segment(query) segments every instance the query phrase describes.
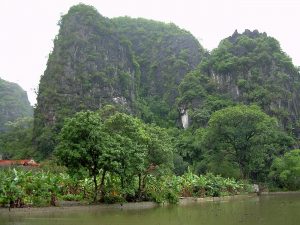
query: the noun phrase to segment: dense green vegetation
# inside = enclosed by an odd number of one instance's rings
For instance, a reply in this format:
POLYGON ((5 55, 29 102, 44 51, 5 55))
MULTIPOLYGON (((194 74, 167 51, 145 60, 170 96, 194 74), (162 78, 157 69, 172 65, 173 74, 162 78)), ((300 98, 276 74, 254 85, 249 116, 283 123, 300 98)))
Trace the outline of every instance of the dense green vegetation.
POLYGON ((269 176, 273 181, 275 185, 279 185, 279 187, 283 188, 286 190, 299 190, 300 188, 300 151, 299 149, 295 149, 287 152, 282 156, 281 157, 277 157, 273 162, 269 176))
MULTIPOLYGON (((98 177, 101 176, 100 191, 101 189, 101 198, 104 198, 105 188, 105 181, 107 174, 113 174, 119 178, 121 190, 127 194, 134 186, 135 179, 139 179, 139 190, 141 193, 148 173, 152 171, 152 167, 162 170, 169 170, 172 166, 172 149, 170 140, 167 137, 167 132, 158 127, 154 126, 146 125, 136 118, 122 113, 117 112, 108 117, 105 120, 100 117, 106 110, 96 113, 90 111, 77 113, 74 118, 67 120, 60 134, 60 142, 56 149, 56 154, 63 165, 69 168, 70 173, 88 173, 93 180, 95 189, 94 193, 98 193, 98 177)), ((93 197, 97 200, 97 194, 93 197)), ((131 195, 136 194, 132 191, 131 195)))
MULTIPOLYGON (((245 179, 249 179, 257 181, 266 181, 270 166, 275 156, 277 156, 284 152, 294 144, 293 138, 281 131, 277 124, 275 119, 262 112, 257 106, 249 106, 239 105, 241 106, 228 107, 213 113, 208 123, 207 129, 203 131, 200 146, 203 150, 203 153, 205 165, 202 165, 205 169, 225 176, 236 175, 245 179)), ((204 170, 201 167, 199 169, 204 170)))
POLYGON ((56 205, 57 199, 58 197, 62 196, 67 199, 69 195, 69 197, 82 199, 81 195, 85 193, 82 190, 84 183, 81 181, 76 181, 68 175, 64 173, 58 173, 38 171, 28 171, 21 169, 0 169, 0 205, 3 206, 15 207, 32 206, 39 206, 56 205))
MULTIPOLYGON (((179 196, 217 196, 245 191, 246 185, 241 180, 252 183, 263 183, 275 189, 299 190, 299 150, 299 131, 299 101, 300 79, 299 70, 293 65, 291 60, 281 49, 278 41, 264 33, 246 30, 243 34, 236 33, 220 42, 219 46, 210 53, 206 52, 191 34, 175 25, 142 19, 133 19, 126 17, 111 19, 101 16, 93 7, 80 4, 70 8, 69 12, 61 18, 59 33, 54 41, 54 48, 49 57, 46 70, 41 79, 33 120, 27 117, 6 123, 6 132, 0 133, 0 150, 6 158, 37 157, 41 160, 52 159, 68 169, 61 175, 74 182, 75 198, 106 202, 148 200, 177 202, 179 196), (181 117, 185 118, 187 129, 182 129, 181 117)), ((24 187, 20 204, 18 198, 1 197, 2 204, 20 205, 35 201, 25 199, 32 193, 24 187)), ((74 193, 65 189, 57 190, 52 200, 74 193)), ((55 181, 56 175, 49 172, 33 171, 27 176, 53 176, 55 181)), ((17 173, 28 173, 10 170, 2 173, 9 181, 17 173)), ((49 195, 44 202, 51 202, 49 195)), ((7 188, 1 193, 10 193, 7 188)))
MULTIPOLYGON (((36 206, 58 206, 61 201, 80 201, 84 203, 92 202, 94 198, 94 187, 92 179, 68 175, 66 172, 46 172, 42 170, 4 169, 0 169, 0 206, 6 206, 11 208, 15 207, 36 206)), ((180 196, 189 197, 212 197, 228 195, 233 195, 238 193, 251 191, 250 185, 244 182, 239 182, 234 179, 225 179, 219 176, 215 176, 211 174, 197 176, 189 172, 181 176, 175 176, 163 174, 157 175, 150 174, 147 178, 147 185, 143 191, 143 199, 154 201, 160 203, 166 202, 177 203, 180 196)), ((123 202, 126 201, 125 196, 129 200, 141 200, 140 196, 133 199, 133 196, 129 199, 129 195, 133 193, 138 193, 138 182, 136 179, 131 189, 127 188, 123 190, 120 185, 120 178, 108 172, 105 182, 106 186, 105 194, 102 200, 107 203, 123 202)))

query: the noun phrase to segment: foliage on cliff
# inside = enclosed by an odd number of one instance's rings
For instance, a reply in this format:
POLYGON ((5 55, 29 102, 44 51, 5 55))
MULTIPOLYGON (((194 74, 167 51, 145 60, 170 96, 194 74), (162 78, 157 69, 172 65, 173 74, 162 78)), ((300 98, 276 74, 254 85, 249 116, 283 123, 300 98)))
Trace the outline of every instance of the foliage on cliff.
MULTIPOLYGON (((230 100, 236 103, 251 104, 255 104, 259 106, 268 114, 276 117, 285 129, 290 133, 299 134, 299 114, 300 104, 299 100, 300 94, 300 77, 299 70, 293 65, 292 61, 282 50, 278 41, 264 33, 260 33, 256 30, 252 31, 246 30, 241 35, 236 31, 233 35, 221 41, 218 47, 211 52, 210 56, 204 59, 201 64, 199 69, 194 72, 193 82, 189 85, 185 85, 191 79, 192 75, 186 76, 179 88, 185 87, 180 96, 180 105, 190 105, 191 111, 204 113, 207 112, 209 118, 211 107, 206 106, 208 100, 211 95, 220 97, 224 100, 230 100), (189 92, 194 90, 191 85, 197 85, 197 88, 202 90, 191 94, 189 92)), ((195 113, 193 120, 197 120, 198 113, 195 113)))
POLYGON ((8 82, 0 78, 0 132, 4 131, 6 128, 5 129, 5 124, 10 121, 10 122, 14 122, 17 118, 23 117, 32 116, 33 110, 28 100, 26 92, 18 85, 14 83, 8 82))
POLYGON ((201 61, 206 52, 203 48, 191 33, 178 27, 174 24, 169 24, 140 18, 134 19, 127 17, 121 17, 113 19, 118 29, 118 33, 123 37, 129 40, 136 57, 136 59, 140 66, 141 72, 141 83, 139 88, 140 98, 140 114, 142 119, 147 122, 156 122, 162 125, 167 125, 174 124, 178 117, 178 110, 175 104, 175 100, 178 96, 178 86, 185 74, 194 69, 201 61))

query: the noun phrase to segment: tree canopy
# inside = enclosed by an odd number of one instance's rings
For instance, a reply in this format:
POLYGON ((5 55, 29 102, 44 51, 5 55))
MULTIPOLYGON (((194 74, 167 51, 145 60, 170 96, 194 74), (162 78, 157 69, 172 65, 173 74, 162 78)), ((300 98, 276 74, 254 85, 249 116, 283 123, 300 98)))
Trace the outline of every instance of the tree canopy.
POLYGON ((74 117, 67 120, 66 121, 60 133, 59 138, 59 143, 56 149, 56 154, 60 160, 66 167, 70 169, 71 173, 76 173, 83 169, 89 172, 89 176, 93 177, 95 188, 95 201, 97 197, 98 186, 97 177, 99 174, 101 169, 104 169, 108 162, 103 160, 107 153, 108 149, 109 137, 103 130, 103 124, 98 114, 90 111, 76 113, 74 117))
POLYGON ((145 184, 144 178, 147 174, 151 165, 155 169, 160 166, 167 168, 172 168, 172 151, 169 137, 164 130, 153 125, 146 125, 140 120, 124 113, 114 112, 108 117, 107 110, 98 112, 85 111, 77 113, 74 117, 67 119, 59 135, 59 143, 56 149, 56 155, 61 163, 68 168, 71 174, 77 174, 81 172, 87 171, 90 177, 93 177, 95 189, 95 200, 97 199, 98 187, 98 178, 101 174, 101 182, 100 187, 102 198, 105 193, 105 177, 107 173, 116 174, 120 180, 120 185, 125 196, 128 194, 134 195, 137 190, 133 189, 136 179, 139 179, 139 192, 145 184), (159 134, 161 138, 157 138, 159 134))
POLYGON ((261 179, 264 172, 275 155, 276 155, 285 148, 292 145, 292 138, 290 138, 280 131, 275 119, 262 112, 257 106, 252 106, 238 105, 240 106, 229 107, 213 113, 209 121, 207 130, 205 136, 205 145, 208 149, 207 153, 217 165, 227 160, 238 168, 243 178, 261 179), (279 137, 283 135, 280 139, 279 137))

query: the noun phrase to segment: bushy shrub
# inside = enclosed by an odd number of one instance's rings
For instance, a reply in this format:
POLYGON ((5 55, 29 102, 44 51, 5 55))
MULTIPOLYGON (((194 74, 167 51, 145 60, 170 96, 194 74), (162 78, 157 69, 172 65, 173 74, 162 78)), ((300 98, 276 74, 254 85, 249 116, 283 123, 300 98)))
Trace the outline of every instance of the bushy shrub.
MULTIPOLYGON (((59 174, 48 172, 41 170, 26 170, 19 168, 9 168, 0 170, 0 206, 17 207, 22 207, 26 205, 43 206, 56 205, 58 200, 64 196, 67 198, 71 196, 71 192, 76 188, 70 184, 74 183, 69 175, 65 174, 59 174)), ((77 197, 78 199, 81 197, 77 197)))
MULTIPOLYGON (((198 176, 189 171, 181 176, 161 174, 160 175, 148 174, 145 180, 145 185, 140 191, 138 188, 138 180, 133 180, 126 188, 122 189, 120 185, 120 178, 113 174, 108 174, 105 183, 105 188, 101 194, 103 195, 101 200, 105 203, 121 203, 127 201, 149 200, 159 203, 163 203, 167 202, 173 204, 178 203, 180 197, 216 197, 235 194, 249 191, 250 185, 243 181, 237 181, 232 178, 224 178, 218 175, 210 174, 202 175, 198 176)), ((93 181, 89 178, 79 179, 70 176, 66 173, 58 173, 46 172, 42 170, 25 170, 20 168, 18 169, 4 169, 0 170, 0 206, 14 207, 33 206, 44 206, 57 205, 59 200, 72 201, 92 200, 94 195, 93 190, 93 181)))
POLYGON ((275 186, 288 190, 299 190, 300 188, 300 149, 295 149, 284 154, 284 156, 276 158, 273 163, 271 167, 271 171, 269 175, 269 177, 275 186))

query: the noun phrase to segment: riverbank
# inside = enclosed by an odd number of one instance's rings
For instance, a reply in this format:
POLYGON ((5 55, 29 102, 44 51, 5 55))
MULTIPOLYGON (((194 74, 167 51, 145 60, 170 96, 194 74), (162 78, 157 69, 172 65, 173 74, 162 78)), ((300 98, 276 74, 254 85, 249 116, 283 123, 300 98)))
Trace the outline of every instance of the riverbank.
POLYGON ((284 191, 270 192, 261 192, 260 195, 282 195, 286 194, 286 195, 290 194, 288 195, 293 194, 300 194, 300 190, 298 191, 284 191))
POLYGON ((99 211, 108 210, 120 209, 121 210, 144 209, 148 209, 152 208, 159 207, 160 204, 153 202, 133 202, 135 203, 130 202, 132 203, 128 203, 116 204, 118 203, 112 204, 80 204, 75 205, 71 204, 62 206, 58 206, 54 207, 55 206, 43 207, 33 207, 15 208, 11 208, 10 210, 7 208, 0 208, 0 215, 3 214, 17 215, 28 214, 37 214, 50 213, 48 214, 55 213, 71 213, 87 211, 95 212, 99 211))
MULTIPOLYGON (((64 201, 60 201, 59 206, 39 207, 10 208, 10 210, 7 208, 0 208, 0 214, 20 215, 24 214, 57 213, 72 213, 84 211, 89 211, 94 212, 106 210, 138 210, 149 209, 157 207, 161 207, 170 205, 169 203, 141 202, 118 203, 112 204, 102 204, 104 203, 96 204, 90 204, 86 202, 64 201)), ((257 193, 248 193, 250 194, 233 195, 229 196, 215 197, 207 197, 203 198, 191 197, 181 197, 178 202, 178 205, 185 205, 198 203, 215 202, 225 202, 238 200, 242 200, 250 198, 257 197, 257 193)), ((300 191, 288 191, 286 192, 263 192, 260 194, 264 196, 269 195, 300 195, 300 191)))
POLYGON ((247 193, 249 194, 234 195, 219 197, 208 197, 202 198, 192 197, 188 197, 180 198, 178 204, 180 205, 184 205, 194 203, 209 202, 220 201, 224 201, 239 200, 248 198, 257 196, 257 194, 255 193, 247 193))
MULTIPOLYGON (((111 204, 90 204, 82 202, 71 202, 61 201, 59 206, 53 207, 35 207, 13 208, 10 209, 6 208, 0 208, 0 214, 20 215, 25 214, 60 213, 70 213, 86 211, 90 211, 94 212, 106 210, 113 210, 117 209, 122 210, 138 210, 149 209, 157 207, 166 206, 171 205, 168 203, 142 202, 119 203, 111 204)), ((236 195, 220 197, 207 197, 203 198, 189 197, 181 197, 179 200, 178 205, 186 205, 194 203, 201 203, 219 201, 229 201, 245 199, 257 196, 255 193, 253 194, 248 194, 236 195)))

